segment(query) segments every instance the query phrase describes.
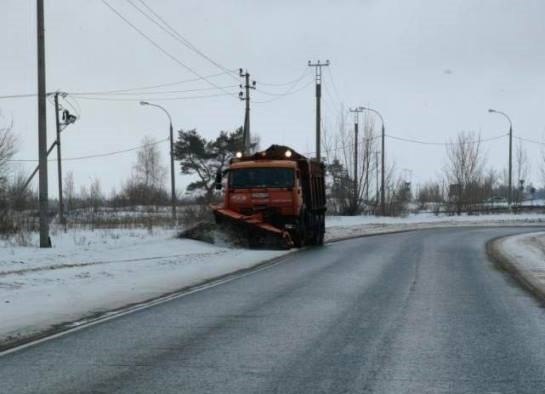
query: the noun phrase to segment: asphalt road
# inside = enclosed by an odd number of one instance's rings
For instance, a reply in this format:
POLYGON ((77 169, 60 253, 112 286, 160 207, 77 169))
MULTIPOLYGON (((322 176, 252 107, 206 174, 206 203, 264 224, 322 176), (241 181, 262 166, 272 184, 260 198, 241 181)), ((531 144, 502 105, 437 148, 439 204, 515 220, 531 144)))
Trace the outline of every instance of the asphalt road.
POLYGON ((385 235, 340 242, 291 255, 285 262, 248 276, 57 338, 0 358, 0 393, 366 393, 545 393, 545 310, 506 275, 487 260, 484 248, 485 241, 499 235, 524 231, 515 229, 443 229, 385 235))

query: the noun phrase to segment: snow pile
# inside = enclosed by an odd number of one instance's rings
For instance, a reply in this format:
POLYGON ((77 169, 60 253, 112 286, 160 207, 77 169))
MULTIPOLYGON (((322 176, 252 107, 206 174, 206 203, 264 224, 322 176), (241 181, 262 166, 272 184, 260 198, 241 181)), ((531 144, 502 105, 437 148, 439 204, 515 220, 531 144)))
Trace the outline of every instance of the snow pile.
POLYGON ((523 283, 539 294, 541 298, 545 299, 545 232, 537 232, 539 233, 522 234, 501 239, 493 244, 501 256, 507 260, 510 270, 515 271, 516 275, 523 281, 523 283))

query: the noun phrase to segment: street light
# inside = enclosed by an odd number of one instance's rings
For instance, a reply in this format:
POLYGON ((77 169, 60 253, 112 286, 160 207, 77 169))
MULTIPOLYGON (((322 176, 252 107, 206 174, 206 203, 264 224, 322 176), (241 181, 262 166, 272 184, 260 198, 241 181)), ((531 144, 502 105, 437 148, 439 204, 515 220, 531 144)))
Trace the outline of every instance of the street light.
POLYGON ((170 135, 170 153, 171 175, 171 194, 172 216, 174 224, 176 224, 176 202, 175 181, 174 158, 174 151, 173 132, 172 119, 169 113, 166 109, 161 106, 151 103, 144 101, 140 101, 140 105, 146 105, 150 106, 155 107, 161 110, 168 116, 170 128, 169 127, 170 135))
POLYGON ((378 115, 381 121, 382 126, 381 127, 381 211, 383 216, 385 216, 385 127, 384 120, 381 114, 377 110, 367 107, 360 107, 364 110, 370 111, 378 115))
POLYGON ((496 113, 501 115, 505 117, 509 122, 510 127, 509 128, 509 154, 508 175, 508 205, 511 209, 512 201, 512 124, 511 120, 507 114, 503 112, 492 109, 489 109, 488 112, 491 113, 496 113))

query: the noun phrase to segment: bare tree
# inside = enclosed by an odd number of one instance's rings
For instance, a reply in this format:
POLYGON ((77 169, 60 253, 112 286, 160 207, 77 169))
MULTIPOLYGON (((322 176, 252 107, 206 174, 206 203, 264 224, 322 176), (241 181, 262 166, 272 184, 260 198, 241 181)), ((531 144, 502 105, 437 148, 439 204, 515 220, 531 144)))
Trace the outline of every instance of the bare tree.
POLYGON ((158 147, 154 139, 146 136, 142 141, 142 148, 137 152, 137 163, 133 166, 134 176, 137 182, 142 184, 148 187, 158 189, 164 186, 167 171, 161 164, 161 155, 158 147))
POLYGON ((137 153, 137 160, 133 167, 133 171, 132 175, 123 187, 119 200, 119 202, 131 205, 147 205, 164 203, 168 198, 164 185, 166 178, 167 171, 161 164, 161 155, 158 147, 155 141, 149 137, 145 137, 142 142, 142 147, 137 153))
POLYGON ((6 126, 0 126, 0 193, 5 194, 8 180, 9 168, 9 162, 12 158, 16 151, 16 139, 11 130, 12 130, 13 122, 9 122, 11 123, 6 126))
POLYGON ((8 182, 7 193, 10 208, 16 211, 22 211, 30 208, 33 196, 33 193, 30 187, 26 186, 28 175, 22 172, 17 172, 12 176, 10 181, 8 182))
POLYGON ((523 191, 524 183, 528 181, 528 177, 530 170, 530 165, 527 153, 523 146, 521 141, 519 141, 516 147, 515 151, 514 164, 514 171, 516 178, 514 181, 514 200, 520 203, 523 197, 523 191))
POLYGON ((16 152, 16 139, 11 131, 13 123, 11 122, 6 126, 0 126, 0 232, 10 232, 15 230, 15 225, 10 214, 10 209, 9 182, 10 160, 16 152))
POLYGON ((89 187, 89 202, 93 212, 96 212, 101 205, 104 199, 104 197, 101 190, 100 182, 98 178, 94 178, 91 183, 89 187))
POLYGON ((340 125, 336 145, 340 161, 350 177, 352 177, 352 192, 349 194, 350 198, 345 203, 346 206, 345 213, 355 214, 361 211, 364 205, 368 203, 371 175, 375 167, 375 160, 373 160, 372 154, 376 149, 377 143, 376 132, 372 118, 366 117, 363 127, 363 135, 358 135, 358 162, 354 164, 355 144, 355 137, 354 126, 346 128, 344 120, 340 125), (356 165, 358 175, 356 181, 354 178, 356 165))
POLYGON ((74 177, 72 171, 68 171, 64 177, 63 194, 65 206, 66 211, 68 212, 74 208, 75 190, 74 177))
POLYGON ((455 204, 457 212, 460 213, 463 208, 467 208, 472 204, 478 202, 480 196, 477 192, 483 177, 484 167, 484 156, 480 149, 480 136, 474 132, 460 132, 455 139, 447 147, 447 162, 444 168, 444 172, 447 180, 450 186, 449 195, 450 201, 455 204))

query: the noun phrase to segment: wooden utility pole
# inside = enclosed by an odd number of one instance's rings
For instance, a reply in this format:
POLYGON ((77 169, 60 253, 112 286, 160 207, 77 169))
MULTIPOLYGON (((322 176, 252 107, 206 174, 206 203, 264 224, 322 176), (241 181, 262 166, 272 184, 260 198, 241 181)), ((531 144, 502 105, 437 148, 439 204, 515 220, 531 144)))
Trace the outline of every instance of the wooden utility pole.
POLYGON ((37 0, 37 69, 38 91, 38 127, 39 169, 39 202, 40 218, 39 222, 40 236, 40 248, 52 247, 49 236, 48 209, 48 185, 47 162, 47 135, 46 112, 46 89, 45 56, 44 11, 43 0, 37 0))
POLYGON ((247 71, 244 73, 241 67, 239 70, 239 75, 244 78, 244 85, 241 84, 240 87, 245 89, 244 93, 241 91, 239 94, 239 98, 245 102, 245 113, 243 135, 243 152, 245 155, 250 153, 251 140, 250 135, 250 89, 256 89, 256 81, 252 81, 252 84, 250 84, 250 75, 247 71))
POLYGON ((311 63, 311 61, 308 61, 308 66, 316 68, 315 69, 316 99, 316 159, 321 162, 321 96, 322 74, 322 67, 331 65, 328 59, 325 63, 320 63, 319 60, 315 63, 311 63))

